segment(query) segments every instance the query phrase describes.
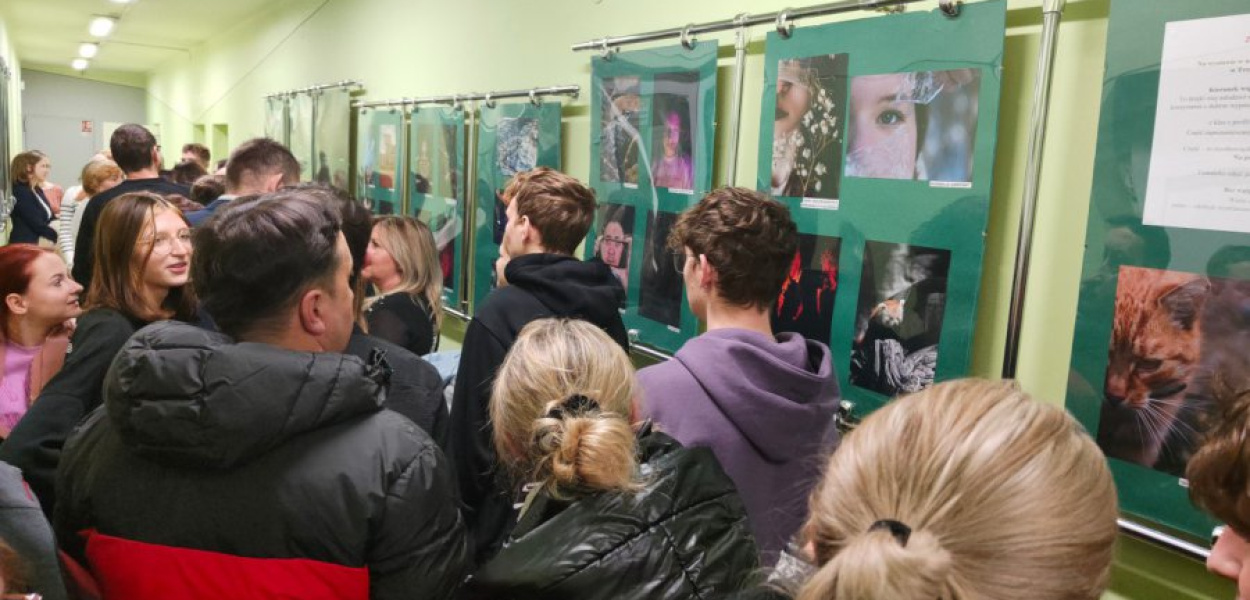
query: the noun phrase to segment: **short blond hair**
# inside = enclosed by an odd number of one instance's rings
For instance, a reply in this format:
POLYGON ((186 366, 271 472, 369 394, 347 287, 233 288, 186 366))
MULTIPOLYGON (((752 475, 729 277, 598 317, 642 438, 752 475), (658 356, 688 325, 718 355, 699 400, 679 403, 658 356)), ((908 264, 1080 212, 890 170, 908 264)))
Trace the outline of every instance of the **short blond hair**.
POLYGON ((490 405, 497 455, 512 474, 522 480, 540 482, 552 495, 567 496, 579 493, 635 489, 637 444, 631 421, 637 388, 633 367, 624 351, 601 329, 578 319, 537 319, 524 327, 496 375, 490 405), (593 401, 594 407, 569 409, 566 400, 578 394, 593 401))
POLYGON ((803 531, 813 545, 820 568, 800 592, 799 599, 968 600, 1027 596, 1033 600, 1096 600, 1107 586, 1117 528, 1116 492, 1103 455, 1081 426, 1062 409, 1036 402, 1011 382, 968 379, 944 383, 899 399, 868 417, 830 458, 827 473, 812 497, 810 518, 803 531), (909 526, 910 536, 895 537, 893 531, 874 525, 886 519, 909 526))
POLYGON ((94 160, 85 165, 80 176, 81 186, 88 197, 94 196, 99 193, 101 188, 105 182, 114 178, 122 178, 124 174, 118 165, 112 161, 107 160, 94 160))

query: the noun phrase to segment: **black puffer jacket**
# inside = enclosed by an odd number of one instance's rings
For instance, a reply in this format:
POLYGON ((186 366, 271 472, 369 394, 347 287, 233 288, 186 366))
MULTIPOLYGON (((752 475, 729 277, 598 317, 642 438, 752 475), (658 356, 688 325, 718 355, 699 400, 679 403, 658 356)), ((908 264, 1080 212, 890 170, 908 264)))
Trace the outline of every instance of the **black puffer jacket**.
POLYGON ((566 503, 541 494, 528 507, 503 549, 470 579, 463 597, 473 600, 519 600, 523 599, 568 600, 675 600, 716 598, 750 585, 759 563, 744 508, 731 480, 724 473, 708 448, 685 448, 667 435, 647 431, 640 437, 643 489, 637 493, 597 495, 566 503))
POLYGON ((62 547, 91 566, 108 596, 127 599, 261 597, 422 599, 450 597, 464 576, 470 553, 450 470, 430 436, 401 415, 381 409, 386 366, 339 354, 294 352, 263 344, 242 343, 183 324, 164 322, 139 330, 119 353, 106 378, 105 406, 91 415, 69 442, 59 471, 55 529, 62 547))

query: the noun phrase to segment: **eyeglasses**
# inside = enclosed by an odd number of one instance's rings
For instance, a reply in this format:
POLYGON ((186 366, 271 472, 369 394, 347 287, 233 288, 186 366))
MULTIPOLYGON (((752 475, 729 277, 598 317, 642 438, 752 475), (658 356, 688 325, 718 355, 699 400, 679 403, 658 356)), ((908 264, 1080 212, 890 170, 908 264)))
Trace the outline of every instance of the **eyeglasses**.
POLYGON ((613 244, 622 246, 629 242, 629 238, 622 237, 618 237, 604 236, 602 240, 604 244, 613 244))
POLYGON ((677 273, 684 273, 684 270, 687 259, 694 258, 694 256, 681 252, 671 252, 672 263, 674 268, 677 273))
POLYGON ((155 256, 168 256, 173 250, 174 244, 176 240, 183 248, 191 249, 193 244, 193 237, 190 229, 181 229, 173 236, 166 235, 162 234, 155 237, 142 240, 143 243, 152 244, 152 254, 155 256))

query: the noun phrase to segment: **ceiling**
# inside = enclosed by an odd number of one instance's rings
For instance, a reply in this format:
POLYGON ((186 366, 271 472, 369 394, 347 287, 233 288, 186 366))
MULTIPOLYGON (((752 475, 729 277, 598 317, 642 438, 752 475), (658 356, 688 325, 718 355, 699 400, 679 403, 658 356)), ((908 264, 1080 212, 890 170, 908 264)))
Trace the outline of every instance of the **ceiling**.
POLYGON ((128 4, 119 4, 105 0, 2 0, 4 15, 22 67, 52 66, 66 68, 77 55, 79 44, 98 40, 101 49, 89 68, 127 73, 146 73, 173 58, 187 55, 192 48, 231 29, 275 4, 266 0, 135 0, 128 4), (111 35, 100 41, 88 34, 88 24, 97 15, 120 17, 111 35))

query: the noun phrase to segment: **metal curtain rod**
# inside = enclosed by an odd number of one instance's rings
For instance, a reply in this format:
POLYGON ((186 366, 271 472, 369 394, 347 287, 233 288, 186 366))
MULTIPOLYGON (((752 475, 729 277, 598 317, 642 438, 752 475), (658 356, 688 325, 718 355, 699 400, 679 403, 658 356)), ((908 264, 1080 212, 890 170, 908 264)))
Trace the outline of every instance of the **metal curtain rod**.
POLYGON ((427 104, 456 104, 462 102, 485 100, 489 105, 498 99, 527 97, 536 103, 539 96, 567 95, 576 98, 580 92, 580 85, 567 85, 493 92, 434 96, 418 98, 404 98, 391 100, 359 101, 353 103, 353 108, 403 107, 427 104))
POLYGON ((269 98, 287 96, 291 96, 303 93, 309 93, 322 90, 344 87, 363 87, 362 83, 356 80, 346 80, 338 82, 323 84, 318 84, 302 88, 280 92, 272 93, 265 96, 265 98, 269 98))
MULTIPOLYGON (((754 15, 743 13, 734 18, 625 36, 607 37, 572 45, 572 51, 608 50, 616 46, 648 42, 674 38, 691 39, 694 35, 773 23, 787 37, 793 26, 792 20, 866 10, 895 8, 923 0, 846 0, 839 2, 819 5, 798 9, 786 9, 781 11, 754 15)), ((959 0, 940 0, 939 5, 947 16, 954 17, 959 15, 959 0)))
POLYGON ((1210 554, 1210 550, 1200 546, 1123 518, 1118 518, 1117 524, 1122 533, 1155 545, 1170 549, 1194 560, 1205 562, 1210 554))

